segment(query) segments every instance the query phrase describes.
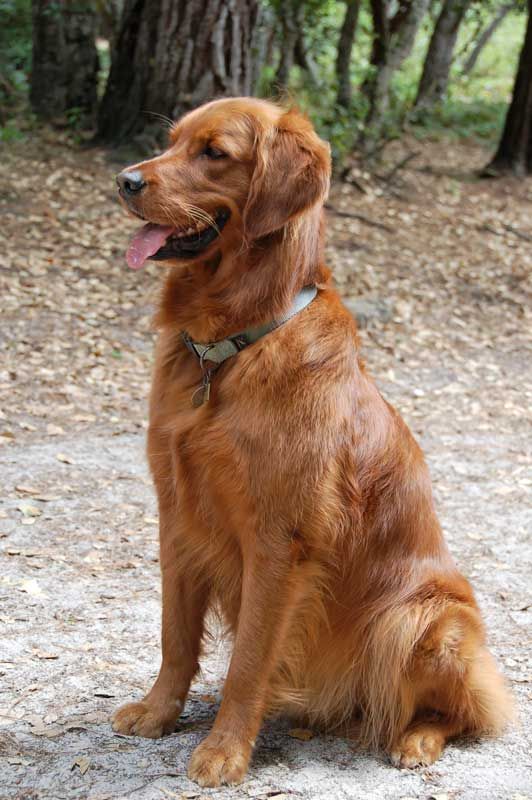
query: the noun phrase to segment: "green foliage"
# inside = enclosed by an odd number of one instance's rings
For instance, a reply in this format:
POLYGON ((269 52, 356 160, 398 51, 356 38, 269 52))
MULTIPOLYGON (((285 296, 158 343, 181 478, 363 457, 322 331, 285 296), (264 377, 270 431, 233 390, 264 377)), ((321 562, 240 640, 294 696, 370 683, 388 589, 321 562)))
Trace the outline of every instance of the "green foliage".
MULTIPOLYGON (((479 11, 474 7, 461 28, 456 49, 456 56, 452 67, 448 94, 444 102, 431 113, 418 116, 410 115, 408 120, 416 125, 418 134, 480 139, 495 143, 501 132, 514 81, 518 58, 524 38, 526 19, 524 14, 516 12, 509 15, 483 50, 475 68, 469 76, 463 76, 462 67, 476 38, 475 32, 487 25, 493 15, 496 4, 493 0, 491 13, 484 7, 479 11)), ((407 82, 410 73, 416 87, 417 65, 421 63, 420 41, 397 80, 407 82)), ((404 94, 407 105, 413 96, 405 86, 404 94)))
POLYGON ((8 144, 9 143, 19 141, 23 139, 24 135, 17 125, 13 120, 10 120, 6 122, 6 124, 0 127, 0 142, 8 144))
MULTIPOLYGON (((486 47, 471 75, 463 76, 462 67, 479 35, 505 0, 473 0, 460 30, 447 98, 432 113, 414 114, 412 108, 427 49, 443 1, 437 0, 431 5, 418 33, 412 53, 392 80, 389 108, 385 118, 385 132, 388 137, 398 136, 406 125, 418 136, 479 138, 493 143, 499 136, 510 95, 526 22, 526 0, 516 0, 516 10, 508 15, 486 47)), ((345 3, 340 0, 263 0, 278 17, 291 8, 299 9, 306 51, 316 66, 315 80, 300 66, 293 67, 288 92, 312 118, 321 134, 331 142, 334 157, 338 161, 351 151, 360 135, 368 109, 368 100, 363 88, 372 69, 370 61, 373 32, 369 0, 362 1, 351 62, 352 102, 350 109, 337 107, 335 67, 338 37, 345 11, 345 3)), ((0 0, 0 125, 1 141, 12 141, 22 136, 21 129, 14 121, 27 92, 31 58, 31 0, 0 0)), ((278 39, 271 62, 263 69, 259 89, 261 95, 276 95, 275 80, 280 43, 278 39)), ((102 65, 100 96, 109 64, 109 46, 101 38, 97 44, 102 65)), ((80 125, 80 109, 72 108, 67 115, 68 126, 75 132, 80 125)), ((50 6, 50 13, 57 13, 58 3, 50 6)))
MULTIPOLYGON (((433 3, 419 30, 412 53, 393 77, 389 107, 384 122, 386 138, 396 138, 407 125, 419 137, 475 138, 494 143, 500 135, 514 80, 517 61, 524 36, 526 17, 519 5, 506 19, 486 46, 473 72, 464 78, 462 67, 479 34, 489 23, 498 8, 506 0, 474 0, 461 27, 451 74, 448 96, 431 114, 412 114, 412 109, 428 46, 442 3, 433 3)), ((336 106, 336 82, 335 71, 336 47, 345 7, 343 2, 313 2, 312 25, 305 23, 305 40, 319 68, 320 86, 314 87, 300 68, 293 68, 289 91, 312 118, 321 134, 331 142, 336 161, 352 149, 363 126, 368 104, 363 88, 371 69, 370 58, 373 32, 369 3, 364 3, 361 9, 351 62, 351 79, 353 87, 353 102, 347 111, 336 106)), ((268 71, 271 80, 276 72, 270 67, 268 71)))
MULTIPOLYGON (((0 0, 0 107, 3 109, 16 103, 27 89, 27 77, 30 69, 32 44, 31 33, 31 0, 0 0)), ((2 116, 0 111, 0 121, 2 116)))

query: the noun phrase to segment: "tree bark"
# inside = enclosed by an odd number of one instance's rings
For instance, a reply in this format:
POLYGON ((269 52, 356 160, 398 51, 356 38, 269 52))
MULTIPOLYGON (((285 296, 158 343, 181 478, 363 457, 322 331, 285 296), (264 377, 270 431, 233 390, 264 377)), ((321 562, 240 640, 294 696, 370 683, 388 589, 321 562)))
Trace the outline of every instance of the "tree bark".
POLYGON ((374 29, 373 45, 371 61, 373 72, 365 88, 368 95, 370 107, 365 123, 362 142, 377 138, 382 129, 385 114, 388 108, 390 85, 393 74, 410 54, 420 24, 429 5, 429 0, 400 0, 398 8, 394 15, 390 17, 392 5, 391 0, 371 0, 371 5, 374 29))
POLYGON ((258 0, 126 0, 112 60, 110 75, 100 109, 98 124, 98 139, 116 145, 129 138, 146 135, 161 139, 161 124, 154 123, 154 116, 174 118, 214 97, 252 94, 258 66, 254 63, 256 39, 260 22, 258 0))
POLYGON ((98 18, 98 34, 111 43, 114 43, 116 37, 121 15, 122 5, 122 0, 95 0, 95 2, 98 18))
POLYGON ((496 153, 492 161, 486 170, 487 174, 498 174, 504 172, 511 172, 519 176, 532 173, 532 0, 528 0, 528 19, 524 43, 521 52, 514 85, 512 99, 507 114, 503 133, 496 153))
POLYGON ((480 34, 475 44, 462 69, 462 74, 465 76, 470 74, 473 70, 483 49, 494 34, 505 18, 510 11, 516 7, 514 2, 501 6, 492 20, 484 30, 480 34))
POLYGON ((350 75, 350 67, 352 51, 358 22, 361 0, 346 0, 346 7, 345 14, 339 37, 336 62, 337 90, 337 103, 344 108, 349 108, 352 97, 352 89, 350 75))
POLYGON ((75 111, 81 120, 89 121, 93 119, 97 101, 97 78, 99 66, 95 40, 97 19, 92 2, 73 2, 69 0, 32 0, 33 42, 30 99, 33 111, 41 118, 52 120, 62 117, 69 111, 75 111))
POLYGON ((275 82, 278 87, 284 89, 288 86, 291 69, 297 59, 297 46, 302 34, 303 18, 304 10, 301 0, 288 0, 288 2, 281 3, 277 14, 280 25, 280 55, 279 62, 275 78, 275 82))
POLYGON ((444 98, 447 90, 452 59, 460 25, 471 0, 445 0, 430 41, 414 106, 418 109, 429 109, 444 98))

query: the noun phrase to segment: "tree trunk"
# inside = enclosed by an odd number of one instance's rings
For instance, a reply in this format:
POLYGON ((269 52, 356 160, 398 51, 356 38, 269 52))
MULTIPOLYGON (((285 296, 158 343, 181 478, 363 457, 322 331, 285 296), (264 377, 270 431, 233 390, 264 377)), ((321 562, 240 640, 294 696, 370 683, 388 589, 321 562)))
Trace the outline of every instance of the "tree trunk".
POLYGON ((280 43, 280 57, 275 79, 275 84, 279 87, 284 89, 288 86, 291 69, 297 59, 297 55, 296 50, 302 34, 303 18, 304 11, 302 3, 298 0, 288 0, 288 2, 281 3, 277 13, 280 25, 281 32, 280 43))
POLYGON ((442 100, 446 94, 453 54, 460 25, 471 0, 445 0, 433 32, 426 57, 415 103, 415 109, 429 109, 442 100))
POLYGON ((208 100, 221 96, 252 94, 257 74, 257 66, 254 62, 257 31, 260 24, 258 0, 126 0, 112 60, 110 75, 100 109, 98 124, 98 139, 115 144, 142 134, 161 139, 161 123, 154 123, 154 116, 174 118, 208 100))
POLYGON ((510 3, 500 7, 492 20, 484 30, 480 34, 475 44, 462 69, 462 74, 465 76, 470 74, 473 70, 483 49, 511 10, 515 8, 515 3, 510 3))
POLYGON ((394 16, 390 18, 391 0, 371 0, 374 34, 371 61, 373 72, 366 86, 370 107, 365 123, 362 142, 377 138, 382 129, 385 114, 388 108, 390 85, 393 74, 410 54, 420 24, 428 8, 429 0, 400 0, 398 8, 394 16))
POLYGON ((350 107, 352 96, 352 91, 350 75, 350 68, 351 56, 358 22, 361 0, 346 0, 346 9, 338 43, 336 63, 337 88, 337 104, 346 108, 350 107))
POLYGON ((295 54, 295 62, 307 75, 310 82, 315 88, 319 88, 321 84, 320 71, 318 66, 314 60, 305 40, 303 31, 301 29, 295 45, 294 56, 295 54))
POLYGON ((532 0, 528 0, 528 6, 529 14, 524 43, 521 52, 514 85, 512 100, 507 113, 503 134, 497 151, 491 163, 487 169, 487 174, 498 174, 504 172, 512 172, 520 177, 532 172, 532 0))
POLYGON ((64 116, 66 112, 73 111, 82 120, 90 121, 93 117, 97 101, 98 56, 95 44, 96 16, 92 2, 72 2, 68 0, 33 0, 32 12, 33 32, 33 42, 30 98, 33 111, 42 118, 52 120, 64 116))
POLYGON ((95 0, 98 19, 98 34, 111 43, 114 43, 119 25, 122 7, 122 0, 95 0))

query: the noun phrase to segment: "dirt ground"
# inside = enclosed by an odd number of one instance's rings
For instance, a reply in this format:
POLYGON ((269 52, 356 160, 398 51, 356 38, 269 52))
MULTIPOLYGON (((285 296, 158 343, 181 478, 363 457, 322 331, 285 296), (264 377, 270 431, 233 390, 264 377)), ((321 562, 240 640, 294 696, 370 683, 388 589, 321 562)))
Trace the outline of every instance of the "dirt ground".
POLYGON ((154 264, 138 274, 127 271, 123 254, 135 223, 125 218, 117 205, 112 174, 118 169, 102 151, 70 149, 46 132, 38 139, 14 146, 0 158, 0 286, 1 292, 0 453, 3 495, 0 506, 0 761, 0 798, 86 798, 92 800, 191 798, 297 798, 317 800, 430 800, 523 800, 532 798, 531 631, 531 354, 532 180, 478 181, 472 172, 486 161, 487 153, 472 145, 406 142, 389 147, 381 181, 357 172, 358 186, 335 185, 330 204, 351 217, 329 212, 328 257, 340 289, 363 323, 362 340, 366 357, 385 396, 399 407, 426 450, 442 522, 455 557, 476 588, 492 648, 516 695, 519 723, 499 741, 453 743, 433 768, 399 772, 382 757, 357 751, 350 741, 316 734, 306 741, 294 737, 286 720, 269 720, 260 736, 247 781, 237 789, 200 790, 185 777, 188 757, 210 726, 219 700, 227 653, 222 642, 212 648, 174 735, 153 742, 114 734, 108 722, 111 711, 127 699, 139 698, 155 676, 159 658, 159 600, 156 508, 143 454, 153 337, 149 322, 162 268, 154 264), (419 154, 390 179, 390 171, 412 147, 419 154))

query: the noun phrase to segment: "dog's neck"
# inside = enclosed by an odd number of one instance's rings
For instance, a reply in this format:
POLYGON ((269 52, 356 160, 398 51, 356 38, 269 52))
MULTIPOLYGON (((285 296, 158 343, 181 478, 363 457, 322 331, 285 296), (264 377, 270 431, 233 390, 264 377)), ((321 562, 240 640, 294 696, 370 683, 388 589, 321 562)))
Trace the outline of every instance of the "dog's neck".
POLYGON ((322 208, 316 207, 278 231, 246 248, 240 245, 218 254, 208 261, 198 262, 190 266, 173 268, 168 276, 155 322, 158 327, 179 331, 186 330, 195 340, 204 342, 218 340, 242 330, 268 322, 281 316, 290 308, 298 292, 306 285, 326 282, 329 276, 322 259, 323 239, 322 208))

